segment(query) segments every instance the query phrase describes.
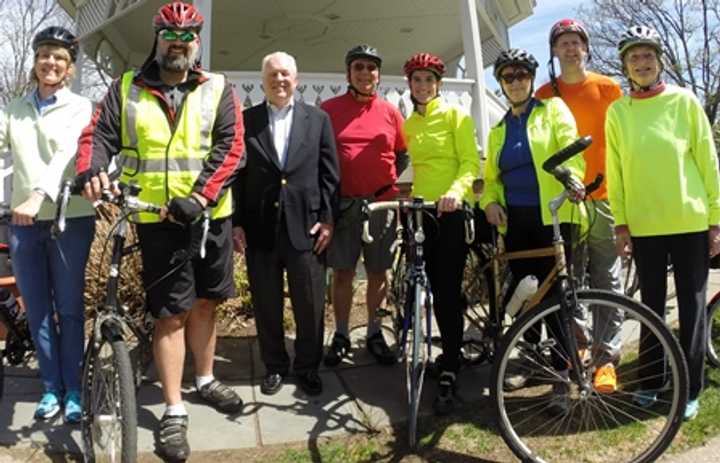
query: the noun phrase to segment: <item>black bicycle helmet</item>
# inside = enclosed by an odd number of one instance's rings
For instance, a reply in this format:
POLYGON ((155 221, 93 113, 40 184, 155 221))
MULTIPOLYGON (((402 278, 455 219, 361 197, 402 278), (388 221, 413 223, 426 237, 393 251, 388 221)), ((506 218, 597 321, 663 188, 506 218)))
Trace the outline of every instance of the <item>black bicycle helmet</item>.
POLYGON ((539 65, 534 56, 525 50, 521 49, 512 48, 500 53, 494 64, 494 76, 498 81, 502 69, 510 65, 521 66, 525 68, 534 76, 539 65))
POLYGON ((377 49, 369 45, 365 44, 361 44, 349 49, 345 57, 345 63, 348 68, 353 61, 357 59, 362 58, 368 59, 376 63, 378 67, 382 67, 382 59, 377 49))
POLYGON ((649 27, 640 25, 636 25, 631 27, 622 33, 618 43, 618 50, 621 60, 623 59, 626 52, 631 48, 638 45, 646 45, 655 49, 659 56, 662 54, 662 43, 659 34, 653 29, 649 27))
POLYGON ((62 27, 56 26, 51 26, 38 32, 34 37, 32 43, 33 52, 37 53, 38 48, 42 45, 50 44, 60 46, 67 49, 70 55, 72 62, 75 62, 78 51, 78 46, 77 37, 68 30, 62 27))

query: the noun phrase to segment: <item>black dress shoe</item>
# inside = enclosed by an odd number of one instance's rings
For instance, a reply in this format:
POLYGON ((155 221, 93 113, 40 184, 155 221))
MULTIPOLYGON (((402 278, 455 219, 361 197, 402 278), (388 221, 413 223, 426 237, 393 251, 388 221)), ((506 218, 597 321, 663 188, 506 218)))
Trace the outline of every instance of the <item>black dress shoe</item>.
POLYGON ((306 372, 297 374, 297 384, 306 394, 310 396, 314 396, 318 395, 322 393, 322 383, 321 379, 316 371, 310 371, 306 372))
POLYGON ((262 383, 260 387, 261 392, 266 395, 272 395, 278 392, 282 385, 283 375, 276 373, 267 373, 264 378, 262 383))

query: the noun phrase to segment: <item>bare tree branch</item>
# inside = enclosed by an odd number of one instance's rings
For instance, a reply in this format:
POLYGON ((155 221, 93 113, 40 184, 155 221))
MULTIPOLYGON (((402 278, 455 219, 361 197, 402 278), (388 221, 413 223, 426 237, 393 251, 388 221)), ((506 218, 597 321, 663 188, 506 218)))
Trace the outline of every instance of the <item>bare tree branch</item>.
MULTIPOLYGON (((3 106, 15 97, 26 94, 32 86, 30 73, 34 58, 32 47, 32 39, 36 33, 46 27, 57 25, 73 30, 73 25, 71 19, 59 6, 56 0, 0 0, 0 9, 3 13, 0 17, 0 106, 3 106)), ((107 87, 107 81, 97 66, 86 59, 83 63, 85 71, 83 78, 83 94, 86 88, 90 90, 90 94, 104 93, 107 87)))
POLYGON ((647 25, 657 30, 663 41, 666 81, 689 88, 699 97, 712 124, 718 123, 718 111, 720 103, 720 0, 593 0, 585 3, 577 9, 577 15, 586 25, 591 36, 592 50, 591 66, 599 72, 624 79, 616 45, 622 31, 633 25, 647 25))

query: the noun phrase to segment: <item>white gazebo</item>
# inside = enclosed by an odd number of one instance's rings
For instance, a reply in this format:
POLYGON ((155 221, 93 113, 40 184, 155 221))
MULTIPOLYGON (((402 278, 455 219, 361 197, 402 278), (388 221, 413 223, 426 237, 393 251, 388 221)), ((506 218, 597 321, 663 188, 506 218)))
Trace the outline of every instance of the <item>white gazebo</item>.
MULTIPOLYGON (((202 32, 204 68, 224 73, 235 83, 237 91, 246 107, 263 99, 259 69, 262 56, 277 50, 287 51, 296 57, 300 73, 299 98, 314 104, 345 91, 346 85, 343 59, 347 49, 360 43, 368 43, 378 48, 384 59, 380 93, 407 115, 411 105, 404 77, 400 77, 402 65, 409 55, 419 51, 438 53, 452 68, 457 69, 456 78, 447 79, 443 88, 443 97, 466 108, 476 120, 478 141, 483 144, 490 124, 504 113, 504 104, 484 88, 483 69, 492 63, 500 50, 508 47, 508 28, 532 14, 536 0, 193 0, 207 21, 202 32)), ((151 49, 153 37, 151 18, 166 0, 57 0, 74 19, 84 52, 112 76, 117 76, 128 68, 142 63, 151 49)))

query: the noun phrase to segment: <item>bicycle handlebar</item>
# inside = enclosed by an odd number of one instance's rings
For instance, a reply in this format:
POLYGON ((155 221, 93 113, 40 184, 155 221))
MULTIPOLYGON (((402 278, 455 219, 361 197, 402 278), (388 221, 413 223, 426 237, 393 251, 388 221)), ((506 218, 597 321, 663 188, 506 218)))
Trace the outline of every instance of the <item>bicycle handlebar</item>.
MULTIPOLYGON (((370 232, 369 224, 370 216, 373 212, 387 210, 403 209, 411 211, 433 210, 437 209, 437 202, 429 201, 425 201, 420 198, 414 198, 410 199, 402 199, 369 203, 366 201, 363 206, 363 227, 362 240, 370 245, 374 240, 370 232)), ((475 240, 474 215, 472 209, 467 203, 463 202, 462 210, 465 212, 465 240, 467 244, 471 244, 475 240)))
POLYGON ((554 170, 564 162, 581 152, 590 146, 592 142, 592 137, 588 135, 578 139, 569 145, 549 157, 542 165, 543 170, 551 174, 555 175, 554 170))

